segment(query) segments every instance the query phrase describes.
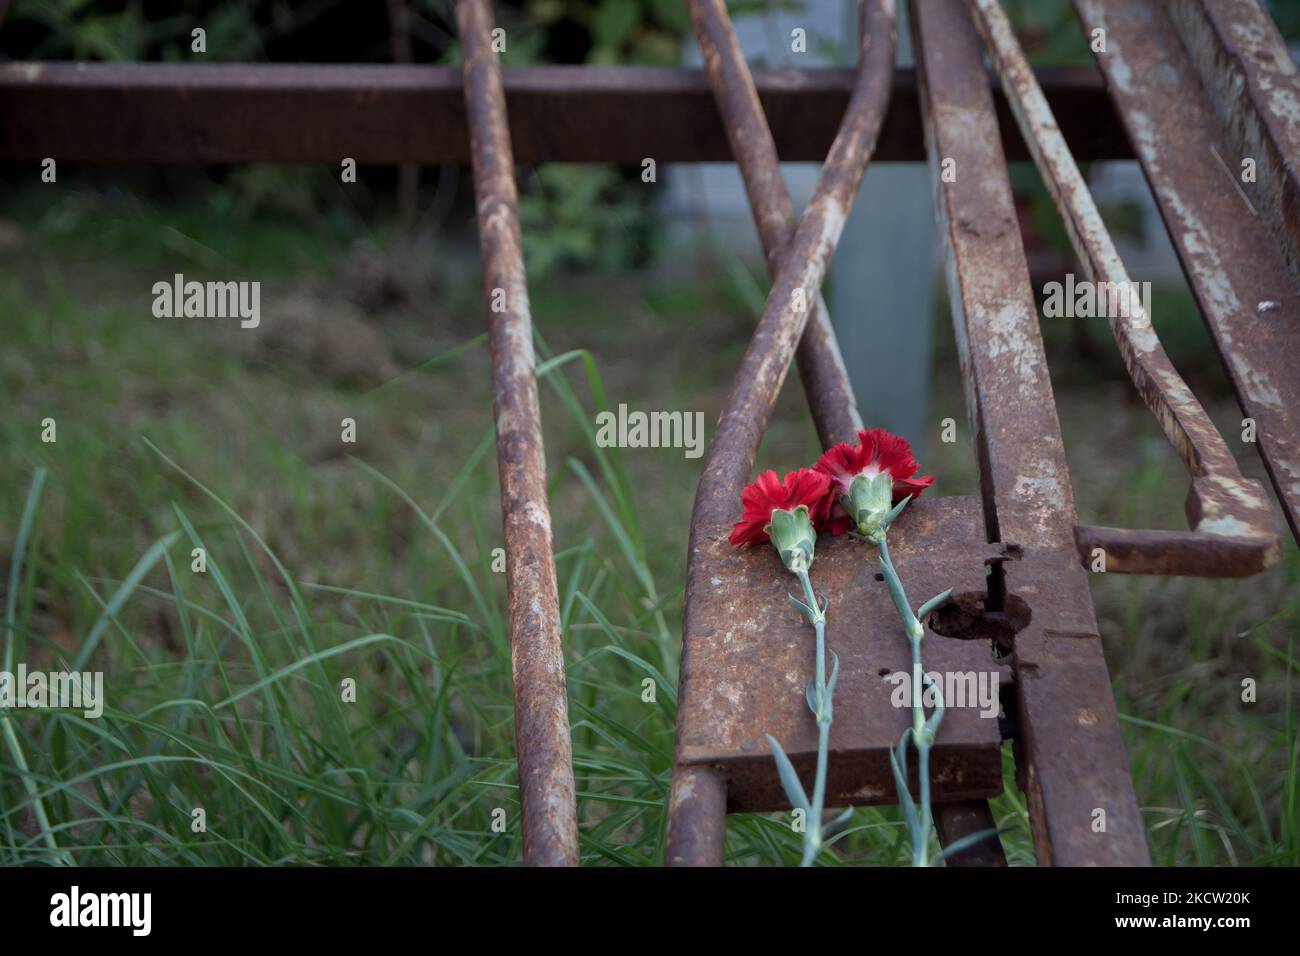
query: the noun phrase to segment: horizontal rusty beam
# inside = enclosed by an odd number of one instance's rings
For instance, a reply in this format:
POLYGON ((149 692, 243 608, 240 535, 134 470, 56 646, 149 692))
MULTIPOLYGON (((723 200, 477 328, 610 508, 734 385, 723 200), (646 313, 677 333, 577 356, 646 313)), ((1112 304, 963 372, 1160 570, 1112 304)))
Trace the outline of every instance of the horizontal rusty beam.
MULTIPOLYGON (((442 66, 269 64, 117 64, 49 62, 0 63, 0 161, 32 162, 50 156, 69 163, 110 164, 337 163, 348 156, 363 164, 468 163, 470 148, 459 68, 442 66)), ((647 156, 662 162, 733 161, 704 70, 683 68, 550 66, 502 70, 516 162, 638 163, 647 156)), ((855 71, 847 69, 754 70, 754 81, 782 161, 823 161, 849 102, 855 71)), ((1094 66, 1041 69, 1036 73, 1074 154, 1081 159, 1132 159, 1132 151, 1094 66)), ((921 161, 924 153, 914 70, 895 70, 887 114, 875 153, 877 161, 921 161)), ((1029 158, 1004 101, 997 101, 1009 159, 1029 158)))

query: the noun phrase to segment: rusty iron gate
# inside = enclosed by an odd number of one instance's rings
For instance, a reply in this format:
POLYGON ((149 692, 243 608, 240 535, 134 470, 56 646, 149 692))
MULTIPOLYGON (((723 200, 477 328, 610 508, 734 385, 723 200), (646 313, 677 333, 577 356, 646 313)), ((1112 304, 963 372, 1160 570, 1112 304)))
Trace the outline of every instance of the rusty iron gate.
MULTIPOLYGON (((1107 572, 1222 577, 1254 574, 1280 557, 1278 525, 1264 488, 1241 475, 1230 449, 1173 367, 1142 310, 1109 320, 1126 370, 1188 471, 1187 530, 1121 529, 1081 524, 1075 505, 1006 163, 1030 158, 1047 184, 1087 279, 1116 285, 1130 281, 1077 166, 1077 160, 1137 158, 1145 172, 1208 330, 1234 385, 1292 533, 1300 537, 1300 185, 1300 78, 1274 26, 1255 0, 1072 0, 1101 68, 1030 68, 998 0, 909 0, 917 69, 895 70, 895 0, 862 0, 857 69, 750 71, 721 0, 687 0, 706 69, 546 67, 501 71, 492 48, 490 0, 456 0, 464 71, 441 67, 0 63, 0 160, 88 163, 470 162, 474 175, 490 337, 513 658, 516 733, 525 863, 572 866, 580 859, 562 642, 514 162, 735 161, 740 169, 773 283, 713 437, 695 500, 689 549, 676 749, 666 863, 721 864, 727 812, 786 808, 764 733, 779 736, 801 776, 811 776, 817 733, 799 695, 785 692, 786 676, 812 667, 800 619, 786 607, 778 559, 767 549, 739 552, 726 543, 766 425, 793 358, 822 444, 853 440, 861 421, 819 288, 868 160, 929 161, 982 494, 919 500, 895 529, 895 563, 920 592, 955 584, 952 598, 926 621, 929 667, 974 671, 996 658, 1005 719, 981 720, 973 709, 950 710, 932 758, 936 826, 944 845, 994 826, 986 799, 1002 792, 1002 744, 1011 739, 1040 864, 1147 864, 1149 860, 1089 591, 1088 564, 1101 553, 1107 572), (777 160, 824 160, 812 201, 796 220, 777 160), (1232 171, 1246 158, 1258 172, 1246 193, 1232 171), (794 290, 816 305, 796 311, 794 290)), ((908 662, 885 587, 846 537, 819 545, 819 581, 859 615, 833 615, 827 638, 843 664, 826 804, 895 803, 887 755, 909 718, 872 687, 908 662)), ((957 851, 948 865, 1006 865, 996 838, 957 851)))

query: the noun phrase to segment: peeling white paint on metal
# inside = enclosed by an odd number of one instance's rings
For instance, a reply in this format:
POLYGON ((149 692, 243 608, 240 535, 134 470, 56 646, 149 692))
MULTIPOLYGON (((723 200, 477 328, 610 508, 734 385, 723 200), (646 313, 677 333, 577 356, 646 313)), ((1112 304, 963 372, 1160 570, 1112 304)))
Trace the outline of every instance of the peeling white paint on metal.
POLYGON ((1229 515, 1224 515, 1214 518, 1203 519, 1195 528, 1196 532, 1215 536, 1238 537, 1255 537, 1255 530, 1252 526, 1229 515))
POLYGON ((1251 365, 1239 352, 1229 352, 1229 357, 1247 396, 1255 402, 1276 411, 1287 411, 1283 397, 1267 374, 1251 365))
POLYGON ((1037 391, 1040 368, 1040 354, 1032 330, 1032 319, 1027 303, 1016 300, 1007 300, 994 313, 980 304, 975 304, 974 313, 977 328, 983 329, 987 355, 995 360, 1009 354, 1015 375, 1015 387, 1023 398, 1032 399, 1037 391))
POLYGON ((1036 508, 1046 508, 1057 512, 1065 507, 1065 500, 1061 481, 1057 475, 1049 473, 1038 475, 1021 475, 1017 477, 1013 491, 1017 498, 1030 502, 1036 508))
POLYGON ((734 709, 740 707, 744 699, 744 689, 743 685, 733 682, 723 682, 717 685, 716 691, 716 695, 724 698, 729 706, 734 709))
POLYGON ((843 204, 832 196, 828 195, 822 205, 822 227, 817 240, 817 253, 810 259, 806 273, 810 277, 815 277, 819 273, 824 271, 824 261, 837 244, 846 222, 847 212, 843 204))
POLYGON ((675 814, 679 806, 690 800, 694 797, 695 773, 687 771, 688 772, 674 773, 671 794, 672 809, 675 814))
POLYGON ((1253 484, 1247 484, 1228 476, 1219 475, 1207 476, 1207 481, 1215 488, 1223 492, 1243 506, 1253 510, 1268 510, 1267 506, 1256 493, 1253 484))
POLYGON ((544 530, 548 537, 551 533, 551 525, 548 511, 546 507, 533 500, 525 501, 523 509, 524 514, 528 521, 544 530))

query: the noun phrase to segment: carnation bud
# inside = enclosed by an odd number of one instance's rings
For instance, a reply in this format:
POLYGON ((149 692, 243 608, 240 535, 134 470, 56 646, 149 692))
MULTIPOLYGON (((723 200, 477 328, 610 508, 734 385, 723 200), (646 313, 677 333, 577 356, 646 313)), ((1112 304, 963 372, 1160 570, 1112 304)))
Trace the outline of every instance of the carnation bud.
POLYGON ((849 493, 843 500, 843 504, 860 533, 873 543, 878 543, 881 536, 887 531, 892 509, 893 479, 889 473, 883 472, 874 476, 859 475, 853 479, 849 493))
POLYGON ((773 509, 770 522, 764 529, 788 570, 795 573, 808 571, 813 563, 816 534, 807 505, 799 505, 794 510, 773 509))

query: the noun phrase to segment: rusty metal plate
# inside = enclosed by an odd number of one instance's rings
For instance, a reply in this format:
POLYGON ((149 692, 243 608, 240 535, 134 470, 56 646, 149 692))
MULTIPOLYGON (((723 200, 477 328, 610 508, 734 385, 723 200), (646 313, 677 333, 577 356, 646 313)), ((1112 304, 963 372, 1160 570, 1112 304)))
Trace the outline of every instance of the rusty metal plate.
MULTIPOLYGON (((803 696, 814 667, 813 631, 786 598, 794 582, 770 546, 740 550, 727 543, 728 525, 699 528, 695 561, 708 570, 709 588, 694 594, 685 643, 692 670, 679 705, 679 762, 719 766, 727 782, 729 811, 777 810, 788 807, 765 734, 776 736, 809 786, 816 761, 817 731, 803 696)), ((910 670, 910 650, 884 582, 876 580, 879 567, 875 549, 855 539, 820 537, 812 576, 815 588, 829 598, 827 642, 840 659, 828 779, 828 805, 893 803, 897 800, 887 753, 910 723, 911 710, 891 705, 893 686, 882 675, 910 670)), ((891 531, 891 553, 915 605, 950 586, 965 602, 987 593, 987 563, 1003 559, 1000 547, 985 542, 980 504, 973 496, 918 500, 891 531)), ((956 800, 1001 793, 1001 738, 997 716, 983 718, 978 707, 949 708, 931 759, 935 800, 956 800)), ((922 647, 926 671, 997 674, 1004 685, 1006 672, 994 659, 989 641, 945 637, 930 631, 922 647)))

